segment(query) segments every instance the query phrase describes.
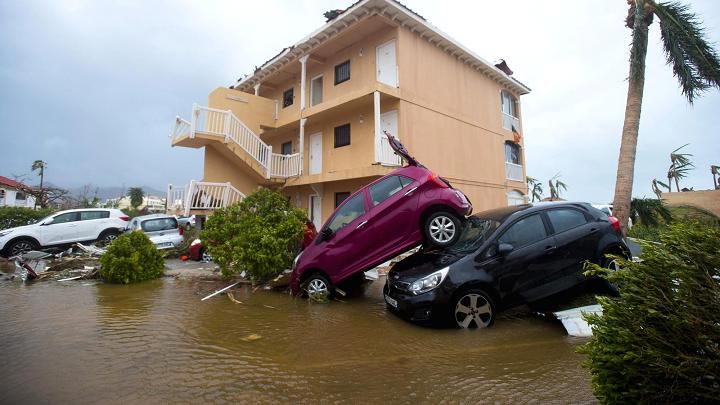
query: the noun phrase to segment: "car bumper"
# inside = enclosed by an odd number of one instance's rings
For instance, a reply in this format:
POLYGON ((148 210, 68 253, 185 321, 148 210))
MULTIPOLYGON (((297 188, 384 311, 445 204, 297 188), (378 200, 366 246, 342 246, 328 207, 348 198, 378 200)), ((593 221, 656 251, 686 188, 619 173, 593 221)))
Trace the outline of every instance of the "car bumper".
POLYGON ((450 297, 441 289, 437 289, 418 295, 407 295, 400 292, 386 283, 383 290, 384 298, 388 309, 395 314, 412 322, 423 323, 431 323, 440 321, 446 318, 448 313, 447 306, 450 297))

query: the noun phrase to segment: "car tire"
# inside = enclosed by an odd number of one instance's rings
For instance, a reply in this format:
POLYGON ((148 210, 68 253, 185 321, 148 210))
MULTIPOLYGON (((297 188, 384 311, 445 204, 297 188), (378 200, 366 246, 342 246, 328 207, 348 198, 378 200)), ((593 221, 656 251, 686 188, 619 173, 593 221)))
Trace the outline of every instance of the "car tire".
POLYGON ((459 237, 461 230, 461 221, 454 215, 448 212, 440 211, 429 216, 425 222, 424 227, 424 232, 426 241, 429 245, 439 247, 445 247, 453 244, 459 237))
POLYGON ((118 231, 112 230, 106 230, 101 233, 97 241, 103 244, 109 244, 118 237, 119 233, 118 231))
POLYGON ((9 244, 8 243, 7 249, 8 257, 18 256, 29 251, 38 249, 38 244, 34 240, 26 238, 21 238, 15 240, 9 244))
POLYGON ((490 294, 480 289, 470 289, 461 293, 451 302, 450 313, 452 324, 458 328, 471 328, 469 329, 490 327, 494 323, 495 317, 495 304, 490 294))
POLYGON ((333 287, 329 280, 321 273, 314 273, 306 279, 304 281, 302 284, 304 293, 306 297, 310 299, 314 299, 319 298, 322 294, 327 298, 331 298, 333 293, 333 287))

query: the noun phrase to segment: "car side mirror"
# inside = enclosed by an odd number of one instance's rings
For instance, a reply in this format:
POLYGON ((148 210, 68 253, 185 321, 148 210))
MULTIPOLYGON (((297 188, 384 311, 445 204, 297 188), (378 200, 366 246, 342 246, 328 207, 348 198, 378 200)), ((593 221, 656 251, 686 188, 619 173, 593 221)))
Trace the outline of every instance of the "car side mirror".
POLYGON ((42 222, 40 225, 43 226, 49 225, 53 223, 54 219, 55 218, 51 218, 49 219, 48 219, 42 222))
POLYGON ((322 241, 326 241, 331 239, 334 234, 331 228, 325 228, 321 230, 320 235, 322 241))
POLYGON ((500 243, 498 246, 497 251, 500 256, 505 256, 515 249, 514 248, 513 245, 505 243, 500 243))

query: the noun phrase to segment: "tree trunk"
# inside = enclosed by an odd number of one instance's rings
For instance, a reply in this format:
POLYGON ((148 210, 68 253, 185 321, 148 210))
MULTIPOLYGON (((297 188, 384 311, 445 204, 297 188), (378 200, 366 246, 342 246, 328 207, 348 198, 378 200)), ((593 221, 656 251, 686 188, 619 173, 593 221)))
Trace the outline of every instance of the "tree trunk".
POLYGON ((630 61, 630 71, 628 81, 628 91, 619 157, 613 208, 613 215, 619 220, 623 234, 626 235, 631 202, 634 173, 634 168, 645 77, 645 63, 648 39, 648 12, 651 12, 646 5, 644 0, 635 0, 634 20, 630 61))
POLYGON ((679 183, 678 177, 675 177, 674 180, 675 180, 677 192, 680 192, 679 183))

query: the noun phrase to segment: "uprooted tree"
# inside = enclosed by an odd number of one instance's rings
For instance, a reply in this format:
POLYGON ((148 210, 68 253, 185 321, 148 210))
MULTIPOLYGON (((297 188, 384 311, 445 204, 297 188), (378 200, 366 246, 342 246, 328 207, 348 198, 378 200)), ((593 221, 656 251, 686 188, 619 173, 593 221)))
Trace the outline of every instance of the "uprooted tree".
MULTIPOLYGON (((579 350, 589 356, 584 366, 590 369, 594 393, 602 403, 715 403, 720 395, 720 277, 720 228, 703 226, 699 224, 678 223, 670 226, 661 235, 661 244, 644 244, 642 261, 636 262, 620 260, 621 270, 609 273, 608 279, 619 287, 619 297, 598 297, 603 309, 602 315, 585 315, 593 329, 593 338, 579 350)), ((593 272, 604 272, 597 266, 591 266, 593 272)))
POLYGON ((227 277, 245 270, 253 281, 265 282, 290 267, 300 244, 307 214, 303 210, 292 207, 287 199, 279 193, 263 188, 253 193, 237 204, 219 210, 208 218, 200 235, 214 261, 227 277))

